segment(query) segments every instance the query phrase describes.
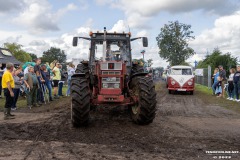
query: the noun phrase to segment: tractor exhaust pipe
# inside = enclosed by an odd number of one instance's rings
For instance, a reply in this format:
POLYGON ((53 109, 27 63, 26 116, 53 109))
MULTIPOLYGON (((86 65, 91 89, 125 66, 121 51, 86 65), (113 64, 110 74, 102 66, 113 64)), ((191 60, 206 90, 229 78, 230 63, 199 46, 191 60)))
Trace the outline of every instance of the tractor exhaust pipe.
POLYGON ((103 61, 106 61, 106 46, 107 48, 106 39, 106 27, 104 27, 104 35, 103 48, 103 61))

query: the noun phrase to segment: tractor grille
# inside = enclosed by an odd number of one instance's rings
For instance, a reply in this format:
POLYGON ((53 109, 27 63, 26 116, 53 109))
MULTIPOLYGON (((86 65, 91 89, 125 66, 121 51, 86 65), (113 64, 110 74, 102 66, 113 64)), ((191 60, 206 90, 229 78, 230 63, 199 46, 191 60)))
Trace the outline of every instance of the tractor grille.
POLYGON ((119 71, 102 71, 102 75, 120 75, 122 73, 119 71))
POLYGON ((106 77, 102 78, 102 88, 120 88, 120 78, 118 77, 106 77))
POLYGON ((102 82, 105 83, 120 83, 120 78, 116 77, 105 77, 107 78, 102 78, 102 82))

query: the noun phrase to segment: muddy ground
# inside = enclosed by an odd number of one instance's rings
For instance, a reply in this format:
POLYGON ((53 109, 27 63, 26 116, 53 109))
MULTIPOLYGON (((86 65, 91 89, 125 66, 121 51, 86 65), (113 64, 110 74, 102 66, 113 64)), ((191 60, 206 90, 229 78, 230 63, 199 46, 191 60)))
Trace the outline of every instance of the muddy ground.
POLYGON ((201 96, 202 93, 197 92, 193 95, 179 94, 169 95, 162 82, 158 82, 162 86, 157 92, 158 108, 156 117, 153 123, 147 126, 139 126, 132 123, 127 114, 115 112, 108 113, 102 112, 93 112, 90 127, 76 129, 71 127, 70 116, 70 98, 64 98, 49 105, 31 109, 19 109, 16 113, 16 119, 12 120, 4 121, 2 113, 0 116, 0 159, 6 160, 7 159, 43 159, 67 159, 71 160, 84 159, 107 159, 111 160, 120 159, 133 159, 142 160, 149 159, 153 160, 170 159, 190 160, 197 159, 215 159, 224 158, 240 159, 240 153, 236 154, 207 154, 206 151, 240 151, 240 114, 223 108, 213 104, 207 104, 204 100, 204 96, 201 96))

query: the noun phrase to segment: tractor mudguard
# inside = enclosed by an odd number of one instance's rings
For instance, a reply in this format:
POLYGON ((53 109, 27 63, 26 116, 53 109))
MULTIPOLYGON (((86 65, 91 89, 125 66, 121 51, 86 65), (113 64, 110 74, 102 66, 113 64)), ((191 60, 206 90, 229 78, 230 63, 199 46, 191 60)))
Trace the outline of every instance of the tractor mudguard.
POLYGON ((140 73, 135 73, 131 75, 131 79, 137 76, 145 76, 149 73, 145 72, 138 72, 140 73))
POLYGON ((71 76, 73 77, 85 77, 85 73, 76 73, 71 76))

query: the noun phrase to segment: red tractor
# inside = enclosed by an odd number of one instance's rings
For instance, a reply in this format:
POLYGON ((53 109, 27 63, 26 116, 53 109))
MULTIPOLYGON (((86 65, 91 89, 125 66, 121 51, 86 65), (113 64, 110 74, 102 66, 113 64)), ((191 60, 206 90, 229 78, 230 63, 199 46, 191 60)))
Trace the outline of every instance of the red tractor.
POLYGON ((123 106, 128 108, 132 119, 135 123, 144 125, 152 122, 155 117, 156 107, 156 94, 154 85, 151 77, 148 77, 148 73, 145 73, 143 67, 137 63, 132 62, 131 47, 131 41, 142 39, 144 48, 148 46, 148 39, 145 37, 131 38, 131 33, 108 33, 104 27, 104 32, 98 32, 94 33, 90 32, 90 37, 73 37, 73 46, 77 46, 79 38, 91 41, 90 42, 90 48, 89 61, 83 61, 77 65, 76 72, 72 77, 71 82, 71 95, 72 99, 71 108, 71 116, 73 127, 87 126, 89 122, 91 109, 101 106, 113 107, 116 106, 123 106))

